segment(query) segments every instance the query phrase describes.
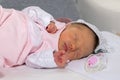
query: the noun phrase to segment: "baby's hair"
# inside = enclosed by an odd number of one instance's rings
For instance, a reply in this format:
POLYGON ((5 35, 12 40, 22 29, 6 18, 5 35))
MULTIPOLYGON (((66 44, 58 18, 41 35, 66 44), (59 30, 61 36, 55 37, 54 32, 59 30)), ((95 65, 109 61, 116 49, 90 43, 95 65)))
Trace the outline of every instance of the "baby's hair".
MULTIPOLYGON (((94 49, 98 46, 99 42, 98 36, 96 34, 91 28, 89 28, 89 26, 83 23, 71 23, 72 27, 75 27, 81 30, 84 30, 86 28, 87 30, 88 28, 91 35, 93 35, 94 39, 94 49)), ((93 51, 92 53, 94 53, 93 51)))

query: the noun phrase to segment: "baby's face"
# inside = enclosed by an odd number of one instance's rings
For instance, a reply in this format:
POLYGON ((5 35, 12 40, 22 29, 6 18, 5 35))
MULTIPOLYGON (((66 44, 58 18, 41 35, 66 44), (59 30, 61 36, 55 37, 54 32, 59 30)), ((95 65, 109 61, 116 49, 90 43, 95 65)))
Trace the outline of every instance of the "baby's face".
POLYGON ((73 60, 82 58, 83 57, 87 56, 93 51, 94 47, 94 42, 93 38, 94 39, 92 35, 90 35, 90 32, 91 30, 85 27, 82 27, 79 29, 75 27, 71 27, 72 25, 70 24, 68 25, 67 25, 66 29, 61 33, 58 45, 59 50, 65 50, 66 52, 67 57, 68 55, 69 60, 73 60))

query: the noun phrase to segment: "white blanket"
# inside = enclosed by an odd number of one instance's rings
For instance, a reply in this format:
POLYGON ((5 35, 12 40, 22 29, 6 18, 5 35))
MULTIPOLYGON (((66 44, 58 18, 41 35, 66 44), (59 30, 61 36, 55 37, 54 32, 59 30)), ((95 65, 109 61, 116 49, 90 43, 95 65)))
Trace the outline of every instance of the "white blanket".
POLYGON ((120 61, 119 63, 120 59, 120 37, 117 36, 111 33, 107 32, 102 32, 103 35, 106 39, 107 40, 110 51, 107 56, 108 56, 108 62, 107 66, 103 71, 99 71, 95 73, 90 73, 85 71, 84 66, 85 68, 84 64, 85 65, 86 58, 79 60, 73 61, 70 63, 69 64, 67 67, 69 69, 75 72, 77 72, 84 75, 85 76, 86 76, 93 80, 120 80, 120 61))
POLYGON ((20 66, 18 67, 12 68, 0 69, 1 73, 0 71, 0 80, 92 80, 90 79, 89 78, 82 75, 76 73, 67 69, 35 69, 24 66, 20 66))

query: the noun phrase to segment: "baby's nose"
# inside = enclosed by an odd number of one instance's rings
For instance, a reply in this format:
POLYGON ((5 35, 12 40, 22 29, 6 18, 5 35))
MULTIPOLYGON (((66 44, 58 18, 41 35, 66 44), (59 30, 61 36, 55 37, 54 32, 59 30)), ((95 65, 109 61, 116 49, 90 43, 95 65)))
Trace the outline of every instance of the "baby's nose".
POLYGON ((75 45, 74 44, 70 44, 69 47, 69 48, 70 51, 74 51, 75 49, 75 45))

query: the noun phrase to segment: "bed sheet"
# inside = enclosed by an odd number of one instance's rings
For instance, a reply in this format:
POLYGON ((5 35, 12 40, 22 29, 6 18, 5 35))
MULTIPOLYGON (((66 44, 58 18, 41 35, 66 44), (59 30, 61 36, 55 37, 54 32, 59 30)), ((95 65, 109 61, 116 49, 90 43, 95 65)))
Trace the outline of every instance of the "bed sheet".
POLYGON ((21 66, 13 68, 1 68, 0 71, 0 80, 91 80, 93 79, 88 79, 90 78, 84 76, 71 71, 67 69, 36 69, 30 68, 24 65, 25 66, 21 66))

